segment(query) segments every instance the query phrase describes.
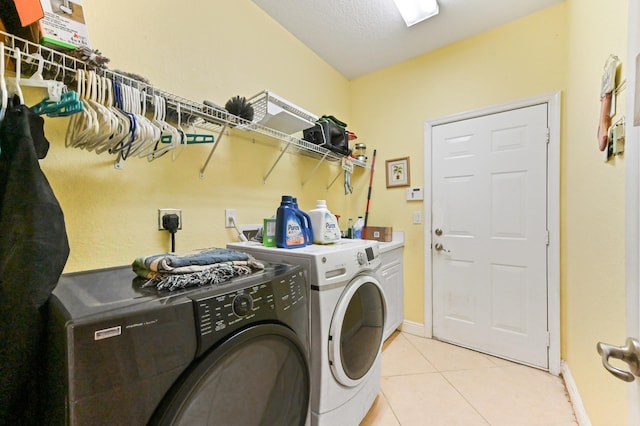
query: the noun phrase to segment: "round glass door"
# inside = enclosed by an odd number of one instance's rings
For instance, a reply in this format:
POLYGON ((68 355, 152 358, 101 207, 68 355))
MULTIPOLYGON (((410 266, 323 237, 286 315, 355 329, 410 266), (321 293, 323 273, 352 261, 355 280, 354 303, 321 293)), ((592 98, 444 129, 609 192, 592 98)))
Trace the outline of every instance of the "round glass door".
POLYGON ((220 346, 204 356, 174 387, 161 404, 150 424, 167 425, 236 425, 240 426, 257 425, 304 425, 307 418, 310 388, 309 366, 303 349, 294 333, 286 327, 272 324, 264 324, 255 326, 235 335, 220 346))
POLYGON ((381 350, 386 310, 383 291, 381 285, 374 277, 367 275, 361 275, 348 284, 338 303, 331 322, 329 341, 329 360, 334 377, 342 384, 346 386, 355 386, 365 378, 376 360, 381 350))

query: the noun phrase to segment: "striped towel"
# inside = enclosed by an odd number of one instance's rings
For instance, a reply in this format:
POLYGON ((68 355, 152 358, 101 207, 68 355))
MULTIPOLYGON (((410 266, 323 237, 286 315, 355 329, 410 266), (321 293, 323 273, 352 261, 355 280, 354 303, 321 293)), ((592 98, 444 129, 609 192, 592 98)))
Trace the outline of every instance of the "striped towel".
POLYGON ((234 250, 219 248, 207 248, 183 253, 168 253, 136 258, 132 265, 133 271, 139 276, 148 280, 142 287, 154 286, 159 290, 167 290, 172 291, 193 286, 222 283, 236 277, 250 274, 256 271, 264 269, 264 265, 245 253, 234 250))

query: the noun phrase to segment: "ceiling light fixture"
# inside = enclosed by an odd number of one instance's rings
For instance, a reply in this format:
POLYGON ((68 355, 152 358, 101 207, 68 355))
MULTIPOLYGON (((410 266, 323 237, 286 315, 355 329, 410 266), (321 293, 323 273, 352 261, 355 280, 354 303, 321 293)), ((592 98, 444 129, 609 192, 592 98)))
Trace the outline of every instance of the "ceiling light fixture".
POLYGON ((409 27, 431 17, 436 16, 439 12, 439 7, 436 0, 394 0, 396 6, 400 12, 408 28, 409 27))

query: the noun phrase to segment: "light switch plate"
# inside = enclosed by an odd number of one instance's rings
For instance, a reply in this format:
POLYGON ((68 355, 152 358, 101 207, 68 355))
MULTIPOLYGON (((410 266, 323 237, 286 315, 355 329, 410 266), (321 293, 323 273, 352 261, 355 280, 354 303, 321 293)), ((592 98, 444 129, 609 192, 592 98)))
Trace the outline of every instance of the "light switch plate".
POLYGON ((421 224, 422 222, 422 212, 420 211, 414 211, 413 214, 413 224, 421 224))
POLYGON ((406 200, 409 201, 423 200, 424 198, 424 192, 422 187, 412 187, 414 188, 410 188, 406 189, 406 200))

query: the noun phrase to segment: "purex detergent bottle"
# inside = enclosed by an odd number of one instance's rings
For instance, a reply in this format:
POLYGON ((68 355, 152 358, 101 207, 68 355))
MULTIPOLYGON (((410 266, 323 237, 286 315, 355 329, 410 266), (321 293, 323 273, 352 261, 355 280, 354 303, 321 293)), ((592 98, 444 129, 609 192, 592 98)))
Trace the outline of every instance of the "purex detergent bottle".
POLYGON ((288 195, 283 195, 280 207, 278 207, 276 217, 276 246, 282 248, 293 248, 304 247, 306 244, 306 236, 304 228, 304 218, 295 207, 293 201, 293 197, 288 195))
POLYGON ((317 205, 315 209, 310 210, 309 215, 310 215, 313 229, 313 239, 315 244, 330 244, 339 241, 341 237, 340 231, 336 217, 328 210, 326 200, 317 200, 317 205))
POLYGON ((305 235, 305 244, 309 245, 313 244, 314 239, 314 235, 311 217, 305 212, 299 208, 296 197, 293 197, 292 200, 294 207, 299 213, 302 217, 302 222, 303 231, 305 235))

